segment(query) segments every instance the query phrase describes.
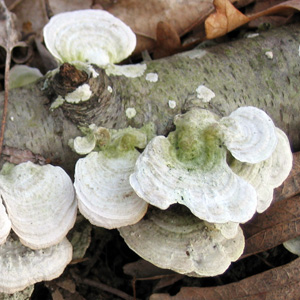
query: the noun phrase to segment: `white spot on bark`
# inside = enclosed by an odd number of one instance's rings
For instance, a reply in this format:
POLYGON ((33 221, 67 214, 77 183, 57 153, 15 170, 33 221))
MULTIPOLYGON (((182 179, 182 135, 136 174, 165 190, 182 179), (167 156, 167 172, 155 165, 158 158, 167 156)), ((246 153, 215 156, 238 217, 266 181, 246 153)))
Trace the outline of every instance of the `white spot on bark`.
POLYGON ((112 91, 113 91, 111 86, 108 86, 107 88, 108 92, 112 93, 112 91))
POLYGON ((11 115, 10 119, 13 123, 14 120, 14 117, 12 116, 11 115))
POLYGON ((132 107, 126 109, 126 114, 127 118, 131 119, 136 116, 136 112, 135 108, 130 108, 132 107))
POLYGON ((207 53, 207 51, 200 49, 196 49, 188 51, 178 54, 179 55, 183 57, 189 57, 190 59, 201 58, 207 53))
POLYGON ((146 80, 152 82, 157 82, 158 80, 158 74, 156 73, 148 73, 146 76, 146 80))
POLYGON ((201 100, 206 103, 207 102, 208 102, 213 98, 215 97, 215 93, 211 90, 203 85, 199 85, 197 89, 196 90, 197 94, 197 98, 201 100))
POLYGON ((271 60, 272 58, 273 60, 273 52, 272 51, 269 51, 265 52, 266 57, 271 60))
POLYGON ((79 86, 76 90, 70 93, 69 93, 65 96, 65 100, 70 103, 78 103, 80 102, 89 100, 92 94, 92 90, 91 92, 90 87, 88 84, 84 84, 80 86, 79 86))
POLYGON ((169 99, 168 104, 171 109, 174 109, 176 106, 176 101, 172 100, 170 100, 169 99))
POLYGON ((249 34, 245 37, 250 38, 254 38, 259 36, 259 33, 252 33, 250 34, 249 34))

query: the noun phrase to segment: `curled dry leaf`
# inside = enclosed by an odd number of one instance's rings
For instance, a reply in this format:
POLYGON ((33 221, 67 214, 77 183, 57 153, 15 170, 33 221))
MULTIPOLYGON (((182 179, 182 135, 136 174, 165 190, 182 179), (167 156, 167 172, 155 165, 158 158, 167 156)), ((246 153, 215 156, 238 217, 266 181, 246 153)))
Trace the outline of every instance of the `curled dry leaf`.
POLYGON ((290 300, 299 299, 300 273, 300 257, 289 264, 276 268, 270 270, 234 283, 215 287, 187 287, 181 288, 180 292, 175 296, 171 296, 167 294, 153 294, 150 298, 150 300, 216 300, 255 300, 262 299, 283 300, 281 299, 290 300))
POLYGON ((272 248, 281 244, 286 241, 296 237, 300 235, 300 208, 299 206, 300 196, 295 196, 295 197, 278 202, 271 206, 267 211, 260 215, 256 215, 250 222, 242 226, 244 232, 246 236, 246 244, 244 253, 242 257, 244 257, 258 253, 272 248))
POLYGON ((222 36, 231 31, 251 21, 263 16, 272 15, 277 15, 290 16, 296 11, 300 11, 300 4, 298 0, 293 0, 284 2, 262 11, 248 16, 243 14, 233 6, 229 0, 214 0, 216 11, 209 16, 205 21, 206 38, 211 39, 216 38, 222 36))
POLYGON ((297 152, 293 154, 293 167, 288 177, 283 183, 280 187, 276 188, 274 192, 274 198, 273 202, 275 202, 289 198, 294 196, 299 193, 300 187, 300 152, 297 152))
POLYGON ((214 0, 214 3, 216 11, 208 17, 205 21, 206 38, 211 39, 225 35, 225 34, 250 21, 250 19, 234 7, 229 0, 214 0))
POLYGON ((141 1, 137 0, 120 0, 111 4, 107 5, 107 1, 99 1, 103 6, 103 8, 110 12, 130 26, 137 36, 137 46, 134 53, 139 53, 145 49, 152 50, 155 46, 157 26, 159 22, 164 22, 169 24, 177 33, 180 36, 186 33, 194 26, 203 20, 207 15, 213 11, 212 0, 189 0, 185 1, 169 0, 160 1, 162 0, 141 1))

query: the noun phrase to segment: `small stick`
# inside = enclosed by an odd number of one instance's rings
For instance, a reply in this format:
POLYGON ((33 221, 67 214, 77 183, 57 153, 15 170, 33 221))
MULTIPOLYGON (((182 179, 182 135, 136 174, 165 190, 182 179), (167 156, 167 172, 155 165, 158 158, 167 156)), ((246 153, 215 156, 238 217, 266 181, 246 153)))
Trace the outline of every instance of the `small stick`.
POLYGON ((6 52, 5 70, 4 83, 4 101, 2 119, 1 125, 0 140, 0 155, 1 157, 3 142, 4 138, 4 134, 7 116, 8 101, 9 89, 9 74, 11 57, 11 53, 10 49, 7 49, 6 52))
POLYGON ((84 279, 83 278, 82 283, 92 287, 94 287, 110 293, 115 295, 125 300, 135 300, 133 299, 139 300, 129 295, 124 292, 114 288, 102 283, 88 279, 84 279))

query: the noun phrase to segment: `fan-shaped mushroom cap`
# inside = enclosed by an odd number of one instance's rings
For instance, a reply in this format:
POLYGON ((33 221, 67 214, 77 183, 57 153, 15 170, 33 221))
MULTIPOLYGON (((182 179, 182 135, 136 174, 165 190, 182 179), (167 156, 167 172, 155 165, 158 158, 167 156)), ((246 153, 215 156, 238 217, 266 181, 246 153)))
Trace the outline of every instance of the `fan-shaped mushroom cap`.
POLYGON ((0 197, 0 245, 4 243, 6 240, 7 236, 8 236, 11 229, 11 223, 9 219, 4 206, 2 202, 2 200, 0 197))
POLYGON ((177 202, 186 205, 198 218, 213 223, 221 223, 232 222, 243 223, 250 219, 256 211, 257 197, 254 188, 231 170, 226 161, 226 150, 218 136, 219 130, 215 115, 208 111, 195 109, 175 118, 176 130, 167 137, 159 136, 152 139, 138 159, 133 173, 130 177, 130 183, 137 194, 149 203, 162 209, 166 209, 172 204, 177 202))
POLYGON ((134 51, 136 44, 136 39, 135 35, 130 28, 119 19, 107 12, 102 10, 80 10, 69 12, 61 13, 52 17, 49 22, 44 28, 44 38, 46 46, 50 52, 60 63, 67 62, 74 62, 79 61, 100 66, 105 66, 109 64, 117 63, 128 57, 134 51))
POLYGON ((118 130, 91 127, 86 131, 89 137, 91 129, 95 140, 99 152, 93 152, 84 158, 78 160, 75 169, 75 182, 74 184, 78 201, 79 210, 92 224, 110 229, 133 224, 139 221, 145 214, 149 204, 136 195, 129 183, 129 177, 133 170, 137 159, 140 153, 135 148, 143 148, 146 146, 148 139, 152 138, 155 129, 153 124, 147 124, 138 130, 130 127, 118 130))
POLYGON ((34 82, 43 76, 41 72, 36 68, 32 68, 26 65, 15 65, 10 69, 9 84, 9 88, 12 89, 21 87, 34 82))
POLYGON ((124 153, 121 157, 108 157, 102 152, 93 152, 84 158, 78 160, 76 164, 75 173, 75 187, 78 200, 78 206, 80 211, 92 224, 110 229, 128 225, 138 222, 144 215, 147 210, 148 204, 136 195, 129 183, 129 176, 133 171, 136 160, 139 155, 138 151, 135 150, 124 153))
POLYGON ((268 115, 263 111, 255 107, 240 107, 228 116, 221 119, 220 122, 225 128, 223 130, 225 145, 234 157, 239 161, 251 163, 257 163, 269 158, 275 149, 277 144, 277 140, 274 123, 268 115))
POLYGON ((164 211, 154 208, 149 209, 146 217, 136 224, 118 229, 129 247, 144 259, 162 268, 172 269, 176 272, 192 276, 214 276, 223 273, 229 266, 231 262, 237 260, 243 252, 244 246, 244 239, 242 231, 239 226, 236 237, 227 240, 218 229, 209 227, 202 221, 192 215, 183 206, 176 206, 164 211))
POLYGON ((287 241, 283 243, 283 245, 287 250, 296 255, 300 256, 300 236, 299 236, 295 238, 287 241))
POLYGON ((73 226, 75 222, 77 212, 77 208, 72 181, 62 168, 49 165, 42 166, 33 164, 32 162, 27 162, 2 171, 0 178, 1 195, 6 206, 8 215, 11 221, 13 230, 19 237, 23 244, 33 249, 38 249, 48 247, 59 243, 73 226))
POLYGON ((257 193, 258 198, 257 211, 260 213, 266 210, 271 204, 273 197, 273 190, 282 184, 289 174, 292 168, 292 162, 293 158, 288 138, 283 131, 276 127, 276 131, 278 142, 276 148, 269 158, 259 163, 255 164, 244 163, 234 160, 230 165, 231 169, 237 174, 243 178, 252 185, 253 185, 257 193))
POLYGON ((37 282, 45 280, 51 280, 59 276, 63 271, 72 258, 72 246, 65 237, 59 244, 54 246, 40 250, 33 250, 23 245, 16 239, 11 236, 10 235, 4 245, 0 245, 0 292, 9 293, 13 293, 24 289, 28 286, 37 282))

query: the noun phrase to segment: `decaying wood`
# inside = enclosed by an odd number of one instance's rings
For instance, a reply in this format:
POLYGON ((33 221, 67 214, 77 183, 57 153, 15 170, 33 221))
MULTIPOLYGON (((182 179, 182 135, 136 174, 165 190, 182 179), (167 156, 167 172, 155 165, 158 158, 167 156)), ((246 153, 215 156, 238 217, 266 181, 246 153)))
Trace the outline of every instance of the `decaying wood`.
MULTIPOLYGON (((110 100, 103 103, 100 96, 98 101, 101 108, 98 114, 84 120, 87 124, 92 123, 111 128, 120 128, 129 126, 140 127, 147 122, 152 121, 157 125, 157 134, 167 134, 173 127, 173 118, 176 114, 181 113, 196 106, 205 107, 221 115, 227 115, 239 106, 246 105, 252 105, 264 109, 272 118, 277 126, 281 128, 288 134, 293 150, 300 150, 299 117, 300 106, 299 95, 299 78, 300 62, 299 57, 300 27, 297 23, 290 26, 263 33, 253 39, 242 39, 235 42, 221 45, 203 50, 194 50, 188 53, 154 61, 147 62, 147 69, 142 77, 134 78, 128 78, 124 76, 110 76, 109 80, 113 90, 110 100), (203 84, 215 92, 215 96, 208 105, 203 104, 197 97, 196 88, 203 84), (145 75, 150 72, 158 73, 158 82, 150 82, 145 79, 145 75), (132 120, 126 117, 126 109, 132 107, 138 112, 132 120), (273 50, 274 56, 272 60, 265 55, 266 50, 273 50), (170 108, 168 104, 170 100, 176 101, 176 108, 170 108)), ((53 112, 49 110, 50 102, 46 95, 47 83, 43 78, 38 83, 24 88, 12 90, 10 94, 10 104, 8 108, 8 120, 5 135, 5 145, 21 149, 27 149, 33 152, 53 161, 58 161, 67 171, 72 172, 77 157, 68 146, 68 140, 81 134, 74 123, 66 118, 60 107, 53 112)), ((0 96, 1 106, 3 99, 3 92, 0 96)))

